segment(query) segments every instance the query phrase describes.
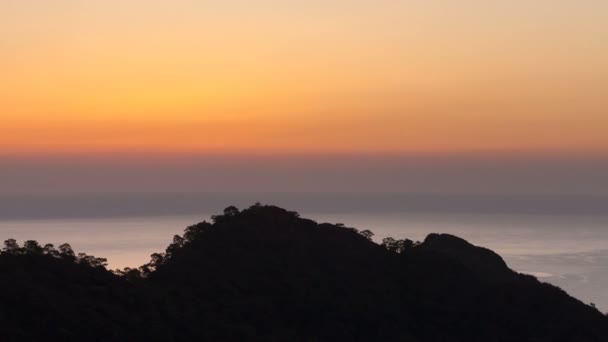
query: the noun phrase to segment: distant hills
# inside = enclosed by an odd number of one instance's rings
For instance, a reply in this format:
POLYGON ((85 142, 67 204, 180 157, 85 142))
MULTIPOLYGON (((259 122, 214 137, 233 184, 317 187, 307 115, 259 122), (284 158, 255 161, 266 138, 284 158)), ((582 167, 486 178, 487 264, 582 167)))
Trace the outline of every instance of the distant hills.
POLYGON ((0 341, 355 341, 514 341, 564 341, 599 342, 608 340, 608 318, 596 309, 573 298, 560 289, 509 269, 501 257, 487 249, 474 246, 456 236, 432 233, 422 242, 386 238, 381 245, 371 241, 372 233, 338 225, 320 224, 279 207, 256 205, 242 211, 232 206, 207 222, 188 227, 182 236, 177 236, 164 253, 153 254, 149 263, 139 268, 112 272, 105 269, 106 259, 75 253, 67 244, 57 247, 29 241, 21 245, 8 239, 0 256, 0 341))

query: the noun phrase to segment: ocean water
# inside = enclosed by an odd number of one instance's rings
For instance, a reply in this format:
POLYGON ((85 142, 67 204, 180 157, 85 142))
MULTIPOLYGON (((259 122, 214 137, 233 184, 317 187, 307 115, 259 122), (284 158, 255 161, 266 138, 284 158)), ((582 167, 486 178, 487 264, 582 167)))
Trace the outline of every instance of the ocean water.
POLYGON ((0 210, 0 239, 14 238, 20 241, 31 239, 57 245, 68 241, 76 251, 107 258, 111 268, 136 267, 148 262, 150 254, 163 251, 172 240, 173 235, 182 233, 187 226, 205 220, 228 204, 234 203, 243 207, 252 203, 252 198, 269 199, 264 203, 275 203, 300 212, 303 216, 320 222, 341 223, 354 228, 373 230, 376 242, 387 236, 423 240, 429 233, 447 233, 459 236, 477 245, 489 248, 500 254, 513 270, 534 275, 542 281, 559 286, 575 297, 586 303, 595 303, 602 311, 608 311, 608 258, 608 211, 603 213, 604 199, 584 198, 556 199, 552 197, 522 198, 526 205, 519 203, 515 197, 501 198, 457 197, 423 197, 422 205, 413 195, 331 195, 288 195, 284 194, 206 195, 147 194, 112 197, 94 195, 30 197, 0 198, 0 202, 11 205, 18 210, 0 210), (197 199, 200 205, 181 206, 197 199), (587 206, 581 204, 581 200, 590 201, 587 206), (394 203, 407 204, 403 208, 394 203))

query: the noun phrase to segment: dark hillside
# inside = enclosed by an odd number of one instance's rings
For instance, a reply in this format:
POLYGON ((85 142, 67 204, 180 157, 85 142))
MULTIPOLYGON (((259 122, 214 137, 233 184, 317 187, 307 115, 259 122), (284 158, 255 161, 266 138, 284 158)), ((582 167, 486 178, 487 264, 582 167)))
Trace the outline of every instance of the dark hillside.
POLYGON ((371 233, 338 225, 320 224, 278 207, 256 205, 242 211, 232 207, 214 218, 212 223, 203 222, 190 227, 169 246, 165 253, 154 254, 150 263, 137 270, 126 270, 117 275, 105 270, 103 259, 44 249, 19 247, 9 240, 0 258, 1 293, 0 332, 9 341, 69 340, 80 341, 372 341, 579 341, 584 342, 605 341, 608 334, 608 318, 557 288, 510 270, 499 255, 453 236, 432 234, 422 244, 404 240, 385 239, 381 246, 371 241, 371 233))
POLYGON ((149 302, 134 285, 99 266, 93 266, 72 254, 39 252, 26 250, 7 252, 5 248, 0 258, 0 341, 117 341, 152 336, 153 329, 143 329, 147 322, 154 321, 154 315, 150 308, 149 302))

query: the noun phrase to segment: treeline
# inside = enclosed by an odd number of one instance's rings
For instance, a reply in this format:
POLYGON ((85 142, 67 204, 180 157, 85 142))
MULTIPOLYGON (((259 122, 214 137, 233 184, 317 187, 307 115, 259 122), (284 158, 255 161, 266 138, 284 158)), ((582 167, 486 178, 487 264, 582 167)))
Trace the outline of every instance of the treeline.
POLYGON ((1 251, 1 254, 14 256, 23 255, 31 255, 36 256, 43 255, 54 258, 59 258, 65 260, 74 262, 78 264, 86 265, 95 268, 101 268, 105 269, 108 263, 106 258, 100 258, 82 253, 76 254, 70 245, 67 243, 62 244, 57 248, 52 244, 46 244, 43 246, 34 240, 26 240, 21 247, 15 239, 9 239, 4 241, 4 246, 1 251))
MULTIPOLYGON (((151 255, 151 261, 137 268, 130 268, 118 269, 111 271, 120 276, 123 276, 129 280, 138 280, 147 277, 159 267, 169 260, 185 246, 202 237, 206 231, 211 229, 216 224, 220 224, 241 213, 238 208, 231 206, 224 210, 224 214, 211 216, 212 223, 204 221, 195 225, 190 226, 185 229, 183 236, 177 235, 173 236, 173 242, 169 245, 164 253, 155 253, 151 255)), ((6 239, 0 253, 10 255, 43 255, 55 258, 59 258, 95 268, 105 268, 109 265, 107 258, 102 258, 89 255, 85 253, 75 253, 70 244, 64 243, 55 248, 54 244, 47 244, 43 246, 35 240, 25 240, 22 247, 15 239, 6 239)), ((403 253, 420 245, 420 241, 415 242, 409 239, 397 239, 389 237, 382 239, 380 245, 388 251, 396 253, 403 253)), ((335 226, 357 233, 371 241, 374 235, 373 231, 367 230, 358 231, 358 229, 339 224, 335 226)), ((294 218, 301 218, 297 212, 287 212, 294 218)), ((256 204, 248 210, 259 208, 265 208, 260 203, 256 204)))

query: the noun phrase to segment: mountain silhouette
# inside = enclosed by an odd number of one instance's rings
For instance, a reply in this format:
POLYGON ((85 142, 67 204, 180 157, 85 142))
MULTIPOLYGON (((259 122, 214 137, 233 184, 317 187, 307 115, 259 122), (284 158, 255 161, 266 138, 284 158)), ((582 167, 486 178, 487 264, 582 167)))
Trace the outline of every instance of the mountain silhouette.
POLYGON ((0 262, 0 341, 365 341, 518 341, 579 341, 583 342, 606 341, 608 337, 608 318, 594 308, 583 303, 556 287, 510 270, 502 258, 490 250, 475 246, 457 237, 444 234, 431 234, 421 243, 405 240, 385 239, 382 244, 373 243, 370 232, 332 224, 320 224, 281 208, 257 204, 243 211, 231 206, 211 220, 188 227, 163 253, 152 254, 151 262, 139 268, 113 272, 106 270, 105 259, 74 253, 68 245, 42 247, 32 240, 19 247, 14 240, 6 240, 0 262))

